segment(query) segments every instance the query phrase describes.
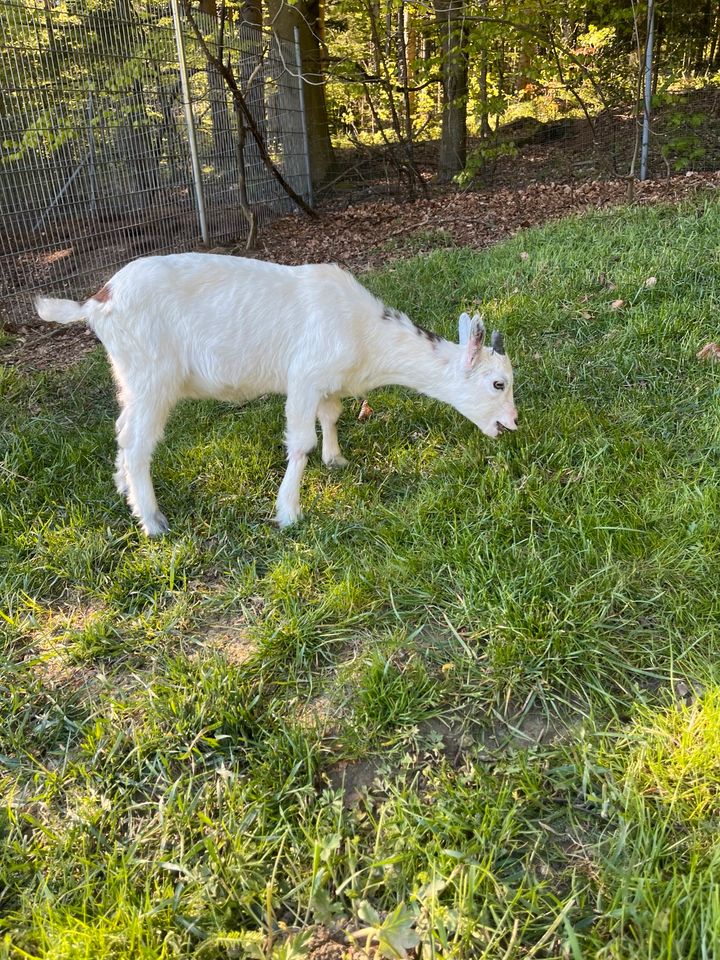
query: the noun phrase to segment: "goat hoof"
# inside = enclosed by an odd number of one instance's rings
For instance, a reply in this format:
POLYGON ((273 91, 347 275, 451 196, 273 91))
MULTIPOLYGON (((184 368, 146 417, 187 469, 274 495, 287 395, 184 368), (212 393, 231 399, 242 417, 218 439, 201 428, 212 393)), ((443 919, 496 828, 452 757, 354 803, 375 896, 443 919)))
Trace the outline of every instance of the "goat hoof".
POLYGON ((167 519, 162 512, 157 511, 151 519, 142 523, 142 527, 147 536, 152 537, 160 536, 168 533, 170 529, 167 519))
POLYGON ((346 458, 339 454, 338 456, 330 458, 325 461, 326 466, 333 468, 343 468, 348 466, 349 462, 346 458))
POLYGON ((276 522, 281 529, 286 529, 294 524, 302 518, 302 512, 298 510, 278 510, 276 517, 276 522))

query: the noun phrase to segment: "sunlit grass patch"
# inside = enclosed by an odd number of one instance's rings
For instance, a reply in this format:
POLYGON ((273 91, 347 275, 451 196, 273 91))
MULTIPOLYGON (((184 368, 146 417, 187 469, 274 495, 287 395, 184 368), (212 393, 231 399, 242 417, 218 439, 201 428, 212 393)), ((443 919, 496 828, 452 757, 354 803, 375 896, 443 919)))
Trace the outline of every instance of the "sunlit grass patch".
POLYGON ((707 689, 697 699, 693 688, 683 682, 683 689, 688 689, 694 701, 688 706, 683 699, 660 711, 644 709, 629 733, 629 755, 625 774, 632 786, 650 800, 656 799, 670 818, 692 822, 713 820, 720 812, 720 694, 716 688, 707 689))
POLYGON ((380 742, 394 732, 401 732, 404 728, 417 724, 439 710, 437 680, 432 677, 424 661, 418 656, 384 656, 379 646, 368 656, 363 657, 354 666, 354 676, 356 683, 354 698, 354 712, 349 726, 355 731, 362 731, 360 742, 364 751, 368 742, 380 742))

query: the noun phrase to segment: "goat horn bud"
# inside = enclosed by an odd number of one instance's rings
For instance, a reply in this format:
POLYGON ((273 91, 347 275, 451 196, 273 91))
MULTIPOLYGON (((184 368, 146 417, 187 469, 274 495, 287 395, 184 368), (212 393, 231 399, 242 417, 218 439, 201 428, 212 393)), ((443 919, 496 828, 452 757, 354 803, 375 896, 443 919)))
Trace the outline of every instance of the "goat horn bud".
POLYGON ((491 347, 493 351, 501 355, 505 354, 503 335, 498 331, 494 329, 491 339, 491 347))

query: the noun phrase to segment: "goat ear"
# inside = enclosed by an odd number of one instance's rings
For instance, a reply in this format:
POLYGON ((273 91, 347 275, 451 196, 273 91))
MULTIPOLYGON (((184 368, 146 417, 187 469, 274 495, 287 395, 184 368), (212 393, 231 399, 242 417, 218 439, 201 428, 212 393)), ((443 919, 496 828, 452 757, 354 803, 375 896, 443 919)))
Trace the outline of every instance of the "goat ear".
POLYGON ((471 323, 471 319, 468 313, 464 312, 459 316, 459 343, 461 346, 467 344, 469 337, 471 323))
POLYGON ((481 356, 481 352, 485 339, 485 328, 483 319, 479 314, 475 314, 469 322, 469 328, 466 343, 466 352, 465 361, 468 368, 474 367, 481 356))

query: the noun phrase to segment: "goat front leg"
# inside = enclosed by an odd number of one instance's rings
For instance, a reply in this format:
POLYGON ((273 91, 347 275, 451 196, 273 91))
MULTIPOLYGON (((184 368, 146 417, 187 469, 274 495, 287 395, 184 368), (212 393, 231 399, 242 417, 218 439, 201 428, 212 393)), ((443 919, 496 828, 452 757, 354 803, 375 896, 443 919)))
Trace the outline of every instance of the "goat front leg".
POLYGON ((300 487, 308 457, 317 443, 315 421, 318 409, 319 398, 315 392, 291 390, 288 394, 286 405, 286 442, 288 461, 287 469, 279 490, 276 507, 276 520, 281 529, 290 526, 302 517, 300 506, 300 487))
POLYGON ((337 428, 337 422, 342 410, 342 404, 340 398, 335 395, 321 400, 318 406, 318 417, 322 431, 322 459, 324 464, 331 467, 342 467, 347 466, 348 462, 342 455, 339 444, 337 428))

